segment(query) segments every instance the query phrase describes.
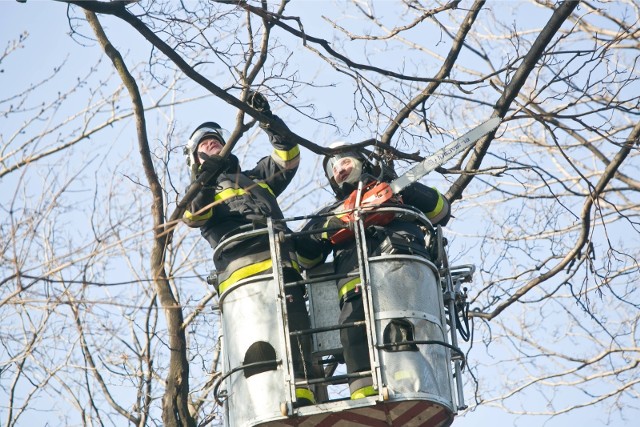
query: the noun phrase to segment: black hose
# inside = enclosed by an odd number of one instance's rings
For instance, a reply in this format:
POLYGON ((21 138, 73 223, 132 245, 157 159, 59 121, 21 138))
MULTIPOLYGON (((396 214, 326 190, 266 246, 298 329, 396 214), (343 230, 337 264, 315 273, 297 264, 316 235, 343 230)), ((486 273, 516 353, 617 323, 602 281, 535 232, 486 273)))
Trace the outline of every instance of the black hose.
POLYGON ((235 373, 243 370, 249 368, 268 366, 275 364, 277 365, 282 363, 282 360, 270 360, 266 361, 255 362, 244 365, 239 366, 231 370, 219 378, 216 383, 213 390, 214 398, 221 407, 223 403, 219 398, 218 394, 218 390, 223 381, 230 376, 235 373))

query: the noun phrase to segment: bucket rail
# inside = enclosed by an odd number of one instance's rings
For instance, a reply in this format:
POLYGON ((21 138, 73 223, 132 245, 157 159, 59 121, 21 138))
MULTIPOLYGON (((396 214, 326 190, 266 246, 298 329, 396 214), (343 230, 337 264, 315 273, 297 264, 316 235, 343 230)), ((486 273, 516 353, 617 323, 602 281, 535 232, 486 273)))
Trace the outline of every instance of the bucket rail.
MULTIPOLYGON (((465 356, 458 346, 458 332, 464 340, 468 340, 468 320, 466 316, 466 290, 461 284, 471 281, 475 270, 473 265, 450 267, 446 249, 446 241, 439 226, 434 228, 424 215, 411 207, 383 206, 351 209, 355 219, 351 226, 356 244, 359 268, 345 275, 335 274, 329 262, 322 269, 307 271, 302 281, 284 282, 280 243, 305 234, 338 231, 339 227, 300 232, 284 232, 273 226, 277 222, 298 221, 315 217, 307 216, 276 220, 268 219, 266 226, 257 228, 250 225, 229 236, 225 236, 213 252, 215 258, 228 246, 259 235, 268 235, 272 257, 272 272, 241 280, 220 295, 219 302, 223 324, 238 320, 225 317, 225 305, 242 304, 242 300, 233 297, 241 288, 256 289, 246 295, 260 291, 262 282, 274 284, 269 289, 275 293, 264 297, 276 311, 269 314, 276 317, 278 339, 274 345, 277 356, 272 360, 250 363, 245 363, 237 356, 229 356, 230 345, 223 345, 224 371, 214 386, 214 396, 217 402, 225 406, 225 426, 245 425, 262 426, 297 425, 305 420, 320 420, 329 415, 335 420, 352 418, 357 413, 363 417, 359 425, 376 425, 377 412, 383 411, 390 425, 399 425, 398 409, 412 403, 423 412, 405 425, 438 426, 449 425, 458 411, 466 408, 461 374, 465 364, 465 356), (385 361, 398 355, 397 342, 385 343, 380 328, 390 314, 405 312, 396 308, 388 313, 377 311, 382 302, 376 300, 384 274, 371 272, 390 262, 400 265, 427 265, 434 275, 440 309, 439 313, 420 315, 424 321, 430 321, 438 339, 417 339, 418 331, 411 340, 402 341, 402 345, 415 346, 422 352, 430 352, 429 348, 442 348, 446 357, 445 375, 449 384, 443 393, 431 395, 422 390, 405 393, 389 390, 385 361), (363 219, 372 212, 387 213, 418 223, 425 232, 427 244, 425 248, 431 259, 416 255, 390 254, 375 257, 368 254, 366 248, 367 230, 363 219), (245 419, 238 420, 239 408, 229 408, 229 399, 245 371, 257 367, 268 366, 281 373, 271 382, 282 389, 281 401, 265 404, 264 408, 273 408, 270 413, 256 413, 245 419), (337 366, 342 363, 341 346, 335 342, 340 329, 363 325, 367 332, 371 370, 365 372, 336 374, 337 366), (342 278, 359 276, 366 319, 338 326, 338 297, 335 281, 342 278), (311 328, 290 332, 286 309, 287 288, 306 284, 308 291, 308 303, 311 314, 311 328), (315 370, 303 379, 294 379, 291 344, 296 336, 311 335, 314 343, 313 364, 315 370), (347 384, 351 378, 372 377, 378 395, 363 399, 351 400, 347 397, 330 395, 327 387, 347 384), (296 408, 296 387, 309 387, 315 391, 317 404, 305 407, 296 408), (313 313, 331 306, 335 316, 332 323, 318 325, 313 313), (322 286, 329 291, 333 283, 334 298, 327 302, 313 291, 322 286), (335 348, 320 347, 322 336, 331 337, 335 348), (432 415, 443 408, 445 415, 432 415), (422 401, 429 405, 423 407, 416 404, 422 401)), ((233 340, 226 331, 222 340, 233 340)), ((216 281, 216 274, 212 272, 209 280, 216 281)))

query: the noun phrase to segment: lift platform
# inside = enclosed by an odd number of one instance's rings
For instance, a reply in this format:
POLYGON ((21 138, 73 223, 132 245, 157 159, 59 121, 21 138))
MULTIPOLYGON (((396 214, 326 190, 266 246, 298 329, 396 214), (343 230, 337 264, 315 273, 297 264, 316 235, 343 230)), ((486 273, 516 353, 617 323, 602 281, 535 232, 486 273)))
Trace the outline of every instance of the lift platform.
POLYGON ((213 256, 228 246, 263 233, 269 236, 274 273, 251 277, 237 283, 219 296, 222 324, 223 373, 215 388, 216 399, 223 405, 225 427, 259 426, 414 426, 437 427, 449 426, 458 411, 465 408, 461 375, 465 357, 458 347, 457 326, 463 324, 459 317, 464 315, 466 293, 461 284, 471 281, 474 270, 472 264, 449 268, 445 241, 440 228, 434 228, 424 215, 408 208, 384 208, 398 216, 408 216, 421 224, 427 235, 430 257, 402 254, 367 255, 364 222, 360 219, 356 222, 354 238, 359 249, 359 269, 355 273, 361 280, 371 365, 371 372, 346 374, 342 364, 342 349, 339 337, 339 302, 333 266, 330 262, 306 272, 302 283, 284 283, 279 245, 286 239, 294 238, 296 233, 276 232, 273 222, 269 220, 266 228, 239 233, 220 243, 213 256), (290 332, 286 312, 287 286, 307 285, 311 330, 290 332), (313 336, 312 373, 305 379, 294 378, 291 343, 296 334, 313 336), (354 375, 371 377, 378 395, 355 400, 349 398, 347 383, 354 375), (316 397, 316 404, 298 408, 295 389, 300 387, 312 388, 316 397), (387 332, 391 322, 401 322, 409 328, 410 334, 399 341, 387 332), (270 348, 261 360, 246 357, 257 345, 270 348))

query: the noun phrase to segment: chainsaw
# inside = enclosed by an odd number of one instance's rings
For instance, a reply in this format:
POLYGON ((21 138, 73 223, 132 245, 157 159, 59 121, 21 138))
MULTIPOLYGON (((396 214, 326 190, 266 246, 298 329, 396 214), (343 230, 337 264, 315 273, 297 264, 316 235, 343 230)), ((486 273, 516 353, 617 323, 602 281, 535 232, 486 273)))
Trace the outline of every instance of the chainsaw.
MULTIPOLYGON (((500 118, 494 117, 476 127, 429 156, 399 177, 389 183, 373 181, 352 192, 342 205, 341 210, 349 213, 340 216, 341 220, 347 224, 354 223, 356 210, 365 211, 373 210, 385 203, 403 203, 399 192, 423 177, 474 144, 483 137, 498 127, 501 122, 500 118)), ((375 225, 385 225, 393 221, 395 213, 377 213, 373 212, 366 215, 364 219, 364 226, 375 225)), ((352 228, 344 228, 332 235, 330 241, 334 244, 341 244, 352 238, 354 234, 352 228)))

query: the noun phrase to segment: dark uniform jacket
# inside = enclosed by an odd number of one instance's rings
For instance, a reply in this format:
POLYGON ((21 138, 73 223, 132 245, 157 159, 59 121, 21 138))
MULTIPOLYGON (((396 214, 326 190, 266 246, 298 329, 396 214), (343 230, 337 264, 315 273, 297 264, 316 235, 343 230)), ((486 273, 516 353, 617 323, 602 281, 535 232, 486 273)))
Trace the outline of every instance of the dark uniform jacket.
MULTIPOLYGON (((254 229, 266 227, 267 218, 282 219, 283 216, 276 199, 293 179, 299 165, 300 153, 298 145, 291 143, 270 128, 264 128, 274 149, 271 155, 261 159, 253 169, 240 171, 237 158, 231 154, 229 168, 220 175, 214 185, 205 186, 191 203, 183 218, 184 222, 191 227, 199 227, 204 238, 215 248, 223 238, 254 229)), ((218 258, 213 260, 218 274, 218 283, 216 288, 220 294, 241 280, 257 274, 270 273, 272 265, 267 234, 227 245, 218 258)), ((285 245, 282 249, 284 267, 298 268, 293 249, 285 245)), ((275 223, 277 228, 285 229, 284 225, 275 223)), ((273 117, 285 126, 281 119, 273 117)))
MULTIPOLYGON (((384 226, 372 225, 367 228, 366 239, 368 254, 372 256, 379 255, 383 253, 405 253, 427 256, 427 251, 425 247, 424 232, 417 223, 410 221, 396 219, 384 226)), ((334 264, 335 272, 339 274, 345 274, 357 268, 357 254, 354 238, 338 245, 333 245, 329 240, 331 233, 325 233, 300 236, 296 243, 296 249, 299 261, 304 268, 311 268, 323 262, 330 253, 334 251, 334 264)), ((403 202, 396 205, 417 209, 426 215, 433 225, 445 225, 450 217, 449 201, 436 190, 419 183, 415 183, 400 192, 403 202)), ((304 231, 344 225, 336 216, 313 218, 303 227, 304 231)), ((352 294, 360 279, 357 277, 338 280, 338 287, 339 297, 343 300, 352 294)), ((339 201, 321 210, 318 214, 342 211, 343 201, 339 201)))

